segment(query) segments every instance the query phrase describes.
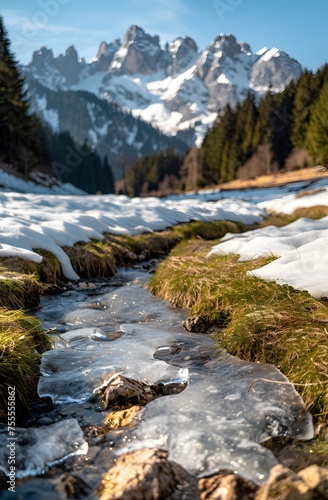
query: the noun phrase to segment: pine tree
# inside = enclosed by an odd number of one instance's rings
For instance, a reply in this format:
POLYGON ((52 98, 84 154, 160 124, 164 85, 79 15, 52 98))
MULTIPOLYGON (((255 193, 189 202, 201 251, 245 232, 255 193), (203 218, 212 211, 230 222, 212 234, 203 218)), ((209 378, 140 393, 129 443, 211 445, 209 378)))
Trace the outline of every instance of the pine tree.
POLYGON ((105 185, 103 193, 107 194, 111 194, 115 192, 115 184, 112 170, 108 162, 107 156, 105 156, 103 163, 102 170, 103 168, 104 187, 105 185))
POLYGON ((328 143, 327 139, 328 135, 328 79, 321 89, 319 97, 314 105, 309 126, 307 132, 306 145, 312 158, 317 163, 328 165, 328 143))
POLYGON ((245 117, 243 123, 243 130, 241 146, 242 159, 242 163, 248 160, 252 155, 255 151, 254 144, 254 136, 255 128, 258 117, 258 113, 256 108, 254 95, 249 94, 243 104, 245 117))
POLYGON ((271 126, 271 148, 273 156, 273 161, 278 161, 279 168, 283 168, 287 157, 289 156, 292 150, 291 135, 293 124, 294 115, 293 114, 294 99, 295 93, 295 86, 293 82, 291 82, 282 93, 274 95, 272 99, 274 104, 273 113, 270 124, 271 126))
POLYGON ((31 115, 29 111, 29 103, 27 97, 27 92, 24 88, 24 78, 21 76, 18 64, 10 49, 10 41, 7 34, 2 17, 0 17, 0 157, 3 161, 7 162, 16 167, 19 171, 27 176, 29 170, 34 167, 39 165, 46 160, 46 155, 42 148, 41 140, 42 130, 40 122, 35 115, 31 115))

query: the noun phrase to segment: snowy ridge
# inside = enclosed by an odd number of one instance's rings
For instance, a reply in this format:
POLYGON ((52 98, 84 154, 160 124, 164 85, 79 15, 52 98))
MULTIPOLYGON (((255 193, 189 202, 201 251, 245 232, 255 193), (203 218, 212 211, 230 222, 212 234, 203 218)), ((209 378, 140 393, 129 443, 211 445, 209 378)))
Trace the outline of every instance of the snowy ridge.
POLYGON ((278 48, 269 49, 265 48, 254 54, 246 42, 238 42, 232 34, 219 34, 201 53, 193 39, 189 37, 179 37, 161 48, 159 37, 150 35, 138 26, 130 26, 122 41, 117 40, 111 43, 101 42, 95 59, 90 63, 80 60, 74 47, 67 49, 66 53, 55 58, 51 50, 44 47, 33 54, 31 63, 24 67, 24 71, 46 87, 53 90, 87 90, 102 98, 120 105, 124 109, 131 112, 135 116, 155 125, 164 133, 174 135, 179 131, 196 127, 197 144, 200 143, 209 124, 213 123, 218 114, 228 103, 233 107, 250 91, 259 96, 270 88, 273 92, 281 92, 289 81, 298 77, 301 71, 301 65, 278 48))

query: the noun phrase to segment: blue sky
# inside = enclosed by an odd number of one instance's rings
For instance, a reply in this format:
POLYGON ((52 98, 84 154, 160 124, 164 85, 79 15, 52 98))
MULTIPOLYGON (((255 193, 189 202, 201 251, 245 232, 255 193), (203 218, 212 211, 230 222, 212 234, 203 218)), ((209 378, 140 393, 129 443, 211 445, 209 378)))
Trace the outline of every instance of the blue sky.
POLYGON ((81 57, 91 60, 95 55, 100 42, 104 40, 109 42, 117 38, 122 38, 130 25, 137 24, 150 34, 158 34, 163 44, 179 36, 189 35, 195 40, 200 49, 204 49, 218 33, 233 33, 239 41, 248 42, 254 52, 265 46, 282 48, 304 66, 314 71, 328 61, 327 27, 328 11, 328 2, 324 0, 237 0, 47 0, 0 0, 0 12, 4 19, 10 37, 13 41, 12 48, 18 60, 25 64, 29 61, 34 50, 38 50, 43 45, 53 49, 55 55, 62 54, 69 45, 75 45, 81 57))

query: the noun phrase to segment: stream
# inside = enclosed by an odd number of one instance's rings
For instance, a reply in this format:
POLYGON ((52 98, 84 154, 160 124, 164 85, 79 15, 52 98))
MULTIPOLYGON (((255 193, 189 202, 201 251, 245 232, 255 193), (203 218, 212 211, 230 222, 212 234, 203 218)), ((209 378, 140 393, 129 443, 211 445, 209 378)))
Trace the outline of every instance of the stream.
MULTIPOLYGON (((54 349, 43 354, 38 392, 45 402, 43 410, 36 413, 30 429, 16 429, 16 498, 49 500, 66 498, 63 485, 73 477, 79 486, 80 498, 98 499, 97 490, 104 474, 115 462, 116 457, 130 450, 159 447, 169 450, 169 458, 182 466, 190 473, 199 477, 209 475, 221 469, 229 469, 259 484, 267 479, 269 471, 277 462, 271 451, 260 444, 273 437, 283 436, 299 439, 311 439, 313 435, 312 419, 294 388, 274 366, 242 361, 219 350, 210 335, 187 333, 181 325, 187 314, 152 295, 145 287, 150 278, 147 266, 134 269, 122 269, 110 280, 82 284, 61 294, 45 298, 36 314, 43 321, 45 328, 53 331, 54 349), (103 432, 104 419, 112 410, 101 408, 97 394, 105 391, 116 374, 160 387, 163 395, 146 404, 138 414, 134 425, 103 432)), ((0 429, 0 469, 7 473, 7 427, 0 429)), ((0 498, 15 498, 12 492, 2 490, 0 498)))

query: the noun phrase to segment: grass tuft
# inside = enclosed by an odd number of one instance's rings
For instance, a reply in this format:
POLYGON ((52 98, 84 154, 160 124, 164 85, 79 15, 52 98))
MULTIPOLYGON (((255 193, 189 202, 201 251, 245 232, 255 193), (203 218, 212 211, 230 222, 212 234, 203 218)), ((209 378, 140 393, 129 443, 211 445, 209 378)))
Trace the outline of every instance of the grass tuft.
POLYGON ((37 399, 36 387, 39 376, 39 365, 42 352, 51 348, 51 343, 48 336, 40 327, 40 320, 25 314, 21 310, 11 311, 0 307, 0 421, 5 422, 7 411, 8 387, 15 387, 16 402, 16 417, 17 423, 23 423, 28 418, 29 414, 28 404, 31 399, 37 399))
POLYGON ((93 242, 89 243, 79 243, 71 247, 64 248, 70 259, 75 272, 82 278, 88 279, 92 278, 109 277, 113 276, 116 270, 115 256, 112 248, 108 244, 101 242, 93 242))
POLYGON ((289 286, 283 286, 247 275, 247 271, 267 264, 273 257, 261 258, 246 262, 238 262, 238 256, 232 255, 205 259, 209 246, 193 242, 189 245, 181 244, 172 253, 159 267, 148 286, 154 294, 176 306, 189 309, 191 315, 202 316, 218 332, 216 336, 219 345, 229 353, 249 361, 274 364, 293 382, 310 410, 317 419, 327 419, 328 413, 328 334, 327 330, 328 310, 325 303, 314 299, 306 292, 298 291, 289 286))

